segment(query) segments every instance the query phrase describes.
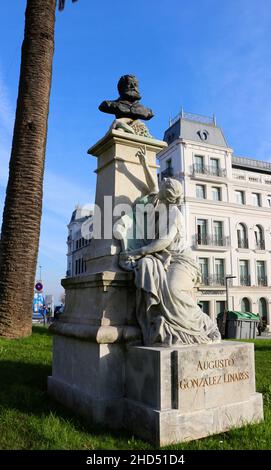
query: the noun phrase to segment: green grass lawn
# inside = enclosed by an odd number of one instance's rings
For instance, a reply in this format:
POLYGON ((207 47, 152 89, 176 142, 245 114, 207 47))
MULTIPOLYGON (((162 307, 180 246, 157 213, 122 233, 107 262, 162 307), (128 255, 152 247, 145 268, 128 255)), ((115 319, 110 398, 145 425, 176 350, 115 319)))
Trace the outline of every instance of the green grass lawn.
MULTIPOLYGON (((117 449, 128 449, 133 450, 154 449, 150 445, 126 433, 115 433, 92 427, 76 416, 49 398, 46 391, 47 376, 51 374, 52 346, 52 339, 46 328, 40 327, 34 327, 33 336, 25 339, 11 341, 0 339, 0 449, 79 449, 84 450, 117 449)), ((256 371, 257 391, 264 394, 264 404, 265 420, 262 424, 251 425, 222 434, 189 443, 166 447, 171 449, 271 449, 271 340, 255 340, 256 360, 256 371)))

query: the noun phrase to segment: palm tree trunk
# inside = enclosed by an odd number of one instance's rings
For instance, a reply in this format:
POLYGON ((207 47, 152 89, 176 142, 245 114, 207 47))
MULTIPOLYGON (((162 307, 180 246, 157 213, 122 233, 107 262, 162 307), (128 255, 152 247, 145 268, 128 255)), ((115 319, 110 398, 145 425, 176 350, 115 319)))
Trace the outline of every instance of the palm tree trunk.
POLYGON ((54 33, 56 0, 27 0, 27 4, 25 16, 25 33, 22 49, 19 89, 10 163, 10 168, 2 226, 0 254, 0 336, 13 338, 31 335, 32 323, 32 308, 34 284, 39 241, 42 206, 44 165, 47 133, 47 127, 52 71, 52 63, 54 48, 54 33))

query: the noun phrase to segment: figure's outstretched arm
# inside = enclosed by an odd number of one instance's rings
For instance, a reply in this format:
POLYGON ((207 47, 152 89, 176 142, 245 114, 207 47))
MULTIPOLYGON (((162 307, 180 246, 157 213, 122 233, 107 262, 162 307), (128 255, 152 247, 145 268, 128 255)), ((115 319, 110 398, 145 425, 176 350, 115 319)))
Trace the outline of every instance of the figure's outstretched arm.
POLYGON ((146 157, 146 146, 140 148, 136 155, 139 159, 144 171, 145 176, 147 185, 150 193, 158 193, 159 189, 156 175, 154 178, 153 176, 148 165, 146 157))

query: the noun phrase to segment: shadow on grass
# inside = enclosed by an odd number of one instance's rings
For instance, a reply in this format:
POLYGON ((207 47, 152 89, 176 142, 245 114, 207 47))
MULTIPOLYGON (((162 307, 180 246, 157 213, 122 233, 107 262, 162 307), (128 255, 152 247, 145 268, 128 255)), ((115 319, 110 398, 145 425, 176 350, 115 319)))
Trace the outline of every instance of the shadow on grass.
POLYGON ((51 332, 50 332, 49 328, 42 325, 41 326, 33 325, 32 328, 32 332, 39 335, 52 336, 51 332))
POLYGON ((270 340, 270 344, 265 344, 267 343, 261 344, 255 344, 255 351, 271 351, 271 342, 270 340))
POLYGON ((76 431, 89 433, 100 437, 101 441, 110 434, 113 439, 122 439, 126 442, 134 437, 125 431, 116 431, 91 422, 84 417, 77 415, 52 399, 50 397, 47 392, 47 378, 51 373, 51 366, 47 366, 39 363, 35 364, 4 360, 0 362, 0 375, 1 379, 0 398, 0 410, 3 408, 13 410, 31 415, 35 415, 43 419, 50 416, 52 414, 57 417, 73 426, 76 431))

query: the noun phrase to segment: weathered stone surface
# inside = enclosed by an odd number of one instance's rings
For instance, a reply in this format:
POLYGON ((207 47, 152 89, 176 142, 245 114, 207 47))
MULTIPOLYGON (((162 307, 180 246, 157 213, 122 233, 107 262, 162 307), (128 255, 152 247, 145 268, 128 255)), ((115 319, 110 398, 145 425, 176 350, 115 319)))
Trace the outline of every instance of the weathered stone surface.
POLYGON ((255 392, 254 352, 252 343, 224 342, 218 344, 191 346, 182 346, 169 348, 161 347, 126 346, 121 344, 99 344, 66 337, 54 336, 54 358, 52 376, 48 381, 49 393, 56 399, 76 412, 84 415, 92 422, 118 428, 124 427, 139 436, 159 445, 192 440, 215 434, 250 423, 258 422, 263 419, 262 395, 255 392), (214 383, 213 377, 222 377, 222 383, 214 383), (181 387, 183 383, 193 383, 193 386, 181 387))
POLYGON ((124 394, 124 379, 125 375, 124 360, 124 346, 121 344, 100 344, 56 335, 54 338, 54 356, 52 373, 53 379, 76 389, 78 393, 82 392, 95 400, 102 399, 111 399, 122 398, 124 394))
POLYGON ((155 410, 138 402, 129 400, 125 401, 124 413, 125 427, 135 434, 150 441, 157 446, 162 446, 182 442, 194 440, 227 431, 231 429, 241 427, 247 424, 260 422, 263 418, 263 410, 262 395, 258 393, 250 394, 249 400, 222 405, 218 407, 182 413, 178 410, 155 410))
MULTIPOLYGON (((142 146, 146 145, 149 166, 155 177, 157 168, 156 159, 157 153, 168 145, 163 141, 127 133, 112 129, 104 137, 88 150, 88 153, 98 158, 96 194, 95 203, 101 210, 101 229, 102 237, 104 234, 104 214, 108 211, 111 218, 112 210, 119 204, 127 204, 131 206, 137 198, 141 196, 145 192, 144 175, 143 169, 136 154, 142 146)), ((94 239, 88 247, 88 253, 86 257, 87 263, 87 273, 93 273, 100 271, 118 271, 122 272, 118 265, 118 254, 120 250, 120 242, 112 237, 104 239, 94 239)), ((113 221, 113 225, 121 215, 114 213, 113 221)))
POLYGON ((172 400, 171 381, 172 373, 171 369, 172 365, 172 349, 160 347, 158 348, 139 346, 137 347, 128 347, 126 358, 126 397, 150 406, 157 410, 164 409, 172 409, 172 400))
POLYGON ((178 349, 178 366, 177 370, 178 378, 178 408, 185 413, 192 410, 205 409, 222 405, 220 404, 239 402, 247 399, 255 390, 254 349, 254 344, 232 342, 221 342, 223 343, 206 346, 202 345, 196 348, 187 347, 186 350, 178 349))
POLYGON ((57 401, 68 407, 77 414, 84 416, 84 418, 92 424, 97 424, 114 429, 118 429, 122 427, 123 423, 123 399, 117 398, 94 398, 88 393, 83 391, 78 387, 76 385, 72 386, 53 377, 48 377, 48 393, 57 401))
POLYGON ((101 272, 85 276, 63 279, 61 284, 65 287, 66 293, 66 299, 65 312, 62 318, 63 322, 83 325, 100 325, 104 326, 113 325, 132 325, 136 324, 135 315, 135 289, 133 281, 133 277, 131 273, 101 272))
POLYGON ((249 343, 229 342, 224 341, 218 344, 185 346, 176 346, 171 348, 134 346, 128 347, 126 362, 126 395, 125 413, 130 417, 125 424, 131 431, 160 445, 195 439, 228 430, 233 427, 239 427, 247 423, 257 422, 263 419, 262 396, 255 391, 254 345, 249 343))
POLYGON ((254 351, 253 344, 233 342, 223 342, 218 344, 191 346, 176 346, 171 348, 157 347, 144 347, 140 346, 128 348, 127 357, 126 387, 127 397, 152 406, 157 409, 178 408, 183 412, 214 407, 222 404, 245 400, 255 391, 254 351))
POLYGON ((97 326, 82 324, 60 321, 53 323, 50 327, 50 332, 58 335, 70 337, 82 340, 91 341, 100 344, 109 344, 123 342, 141 342, 141 332, 139 327, 126 325, 120 326, 97 326))

